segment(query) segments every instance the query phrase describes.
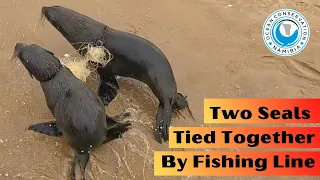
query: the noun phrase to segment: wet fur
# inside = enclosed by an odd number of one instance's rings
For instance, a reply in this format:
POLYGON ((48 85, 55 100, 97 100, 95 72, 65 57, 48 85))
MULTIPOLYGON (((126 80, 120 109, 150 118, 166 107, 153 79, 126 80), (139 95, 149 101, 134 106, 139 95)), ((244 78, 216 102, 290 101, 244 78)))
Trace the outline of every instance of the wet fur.
MULTIPOLYGON (((99 90, 99 96, 107 106, 115 97, 119 86, 114 75, 133 78, 147 84, 158 99, 160 103, 157 111, 156 120, 157 131, 156 138, 159 143, 168 140, 168 129, 171 123, 172 112, 187 109, 192 117, 193 117, 185 97, 181 93, 177 93, 177 87, 173 72, 167 59, 160 49, 149 41, 145 39, 132 34, 113 29, 89 17, 69 9, 59 6, 43 7, 42 12, 50 23, 72 44, 75 49, 79 49, 81 45, 79 42, 88 43, 94 43, 98 41, 102 42, 104 46, 111 52, 114 58, 105 68, 98 68, 98 72, 101 78, 101 82, 99 90), (68 21, 64 18, 68 16, 68 21)), ((80 51, 81 56, 86 52, 80 51)))
MULTIPOLYGON (((88 151, 89 152, 105 143, 107 138, 109 137, 108 133, 107 122, 105 108, 99 97, 81 81, 74 76, 67 68, 63 67, 57 74, 52 81, 46 82, 42 82, 41 86, 44 92, 48 106, 56 119, 60 119, 63 121, 57 121, 57 126, 70 141, 73 148, 77 150, 75 154, 75 158, 80 166, 82 176, 83 178, 86 165, 83 161, 87 162, 89 157, 88 151), (92 149, 88 146, 93 145, 92 149), (81 152, 82 149, 84 153, 81 152)), ((114 130, 118 133, 118 128, 114 130)), ((113 136, 111 139, 118 138, 113 136)), ((129 124, 125 124, 126 128, 129 124)))
MULTIPOLYGON (((44 93, 47 105, 56 120, 54 121, 32 125, 27 129, 51 136, 63 136, 67 139, 69 144, 75 151, 75 157, 72 166, 77 162, 80 166, 82 179, 84 180, 85 170, 86 165, 89 159, 89 153, 96 148, 100 147, 101 145, 119 137, 123 133, 129 129, 130 123, 118 123, 113 121, 123 116, 107 117, 104 105, 99 97, 87 86, 80 80, 74 76, 70 70, 60 64, 59 60, 53 56, 53 53, 35 45, 23 46, 19 42, 15 49, 15 56, 19 58, 22 63, 30 73, 38 80, 44 93), (107 127, 107 124, 112 124, 114 127, 107 127), (40 73, 35 71, 42 71, 47 73, 40 73)), ((73 176, 75 168, 71 167, 71 175, 73 176)))

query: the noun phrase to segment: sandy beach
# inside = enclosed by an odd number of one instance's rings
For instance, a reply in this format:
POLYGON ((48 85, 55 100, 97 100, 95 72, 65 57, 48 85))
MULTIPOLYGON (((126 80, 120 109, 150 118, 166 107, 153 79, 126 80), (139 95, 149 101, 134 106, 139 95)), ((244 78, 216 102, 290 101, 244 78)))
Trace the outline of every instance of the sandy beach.
MULTIPOLYGON (((51 120, 52 116, 46 105, 43 93, 39 84, 35 79, 31 79, 27 71, 19 61, 14 63, 7 60, 12 56, 15 43, 20 42, 37 44, 55 53, 58 57, 75 50, 48 22, 39 23, 42 6, 61 5, 75 10, 100 21, 113 28, 136 34, 147 39, 157 45, 166 55, 174 72, 179 92, 188 95, 189 104, 197 122, 179 117, 173 116, 173 126, 203 126, 203 98, 298 98, 302 97, 309 98, 320 97, 320 22, 320 0, 171 0, 76 0, 57 0, 53 1, 37 0, 0 0, 0 168, 0 180, 25 180, 29 179, 58 180, 68 179, 72 154, 71 149, 62 138, 55 138, 37 134, 26 130, 29 125, 51 120), (308 44, 302 52, 293 57, 281 57, 274 54, 266 47, 261 34, 264 21, 272 12, 282 8, 290 8, 299 11, 308 21, 311 31, 311 36, 308 44)), ((154 138, 155 115, 158 104, 157 100, 145 85, 128 79, 120 79, 121 88, 117 97, 107 109, 111 115, 128 110, 133 112, 133 129, 124 135, 123 139, 119 139, 103 146, 93 153, 87 168, 87 179, 102 180, 183 180, 228 179, 255 180, 273 179, 275 177, 155 177, 153 169, 153 151, 170 150, 167 144, 158 144, 154 138)), ((320 177, 276 177, 280 180, 319 179, 320 177)), ((239 149, 225 149, 225 151, 239 151, 239 149)), ((210 151, 222 151, 222 149, 210 149, 210 151)))

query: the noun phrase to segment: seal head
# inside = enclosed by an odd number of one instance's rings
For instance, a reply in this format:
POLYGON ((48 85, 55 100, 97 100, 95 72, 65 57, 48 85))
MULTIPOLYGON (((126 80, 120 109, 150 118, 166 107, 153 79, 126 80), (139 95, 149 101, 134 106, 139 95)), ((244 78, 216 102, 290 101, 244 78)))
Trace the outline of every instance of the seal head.
POLYGON ((88 42, 96 43, 97 37, 98 36, 103 33, 103 32, 106 27, 107 26, 87 16, 85 16, 65 7, 59 6, 46 7, 44 6, 41 11, 43 16, 68 40, 73 46, 76 50, 77 49, 81 48, 82 44, 88 42), (76 36, 70 36, 74 34, 76 36))
POLYGON ((52 52, 44 49, 35 44, 27 45, 23 43, 17 43, 14 50, 14 56, 18 58, 28 71, 31 76, 31 77, 35 77, 38 81, 42 82, 50 80, 57 72, 61 69, 62 65, 58 59, 54 57, 52 52))

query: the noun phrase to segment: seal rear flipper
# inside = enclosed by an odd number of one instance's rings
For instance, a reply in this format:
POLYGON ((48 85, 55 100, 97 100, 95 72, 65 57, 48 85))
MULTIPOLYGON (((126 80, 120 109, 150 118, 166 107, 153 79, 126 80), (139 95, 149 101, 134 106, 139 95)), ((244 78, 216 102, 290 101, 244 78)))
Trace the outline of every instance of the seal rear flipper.
POLYGON ((59 137, 63 135, 61 131, 60 131, 56 125, 56 123, 55 121, 51 121, 49 122, 41 123, 32 125, 28 127, 28 130, 33 130, 31 131, 37 132, 41 134, 46 134, 44 135, 59 137))
POLYGON ((183 96, 181 93, 177 93, 176 99, 174 103, 173 104, 174 111, 175 111, 178 116, 181 115, 185 118, 179 111, 182 110, 186 109, 193 120, 195 121, 195 119, 192 112, 191 111, 189 107, 189 104, 187 100, 187 96, 183 96))
POLYGON ((131 125, 133 125, 129 122, 125 122, 127 123, 119 123, 114 127, 110 129, 107 129, 106 138, 106 140, 102 143, 104 144, 109 142, 120 137, 121 138, 123 133, 124 133, 130 129, 131 129, 131 125))
POLYGON ((105 106, 108 106, 111 102, 117 95, 117 91, 119 88, 118 82, 117 81, 114 75, 101 75, 100 73, 101 81, 98 93, 99 96, 103 102, 105 106))

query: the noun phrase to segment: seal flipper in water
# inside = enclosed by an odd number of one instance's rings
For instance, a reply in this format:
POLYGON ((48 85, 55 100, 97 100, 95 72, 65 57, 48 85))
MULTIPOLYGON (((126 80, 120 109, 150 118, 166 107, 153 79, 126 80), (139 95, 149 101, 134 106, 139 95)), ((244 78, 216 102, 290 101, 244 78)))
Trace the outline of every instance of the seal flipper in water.
POLYGON ((172 109, 172 105, 170 104, 170 100, 165 100, 164 102, 160 101, 157 112, 156 119, 156 126, 157 128, 156 139, 160 144, 161 142, 161 137, 162 137, 164 141, 168 141, 169 137, 169 128, 171 123, 172 109))
MULTIPOLYGON (((31 131, 37 132, 41 134, 46 134, 44 135, 59 137, 63 136, 63 134, 58 128, 56 125, 56 121, 49 121, 51 122, 46 122, 32 125, 28 127, 28 130, 33 130, 31 131)), ((122 113, 118 115, 112 117, 106 116, 107 123, 107 127, 114 127, 119 124, 122 124, 118 122, 127 117, 130 117, 130 113, 126 112, 127 113, 122 113)))
POLYGON ((171 99, 171 100, 166 99, 164 100, 159 100, 159 104, 157 113, 156 118, 156 125, 157 129, 156 140, 161 143, 161 136, 165 142, 169 140, 169 128, 171 124, 172 112, 174 112, 178 115, 180 114, 185 118, 179 111, 187 109, 189 114, 194 121, 195 121, 194 117, 189 107, 187 100, 187 96, 183 96, 181 93, 177 93, 176 96, 175 100, 171 99))
POLYGON ((120 138, 121 138, 123 133, 124 133, 130 129, 131 129, 131 125, 133 125, 129 122, 125 122, 127 123, 117 123, 114 127, 110 128, 107 129, 106 134, 106 140, 102 143, 104 144, 109 142, 115 139, 120 138))
POLYGON ((104 105, 107 106, 108 106, 113 99, 117 96, 117 90, 120 88, 116 79, 114 75, 104 75, 102 76, 100 75, 101 80, 99 88, 98 95, 101 99, 104 105))
POLYGON ((37 132, 41 134, 44 134, 50 136, 61 137, 63 135, 61 131, 60 131, 56 125, 56 121, 49 121, 51 122, 46 122, 32 125, 28 127, 28 130, 33 130, 31 131, 37 132))
MULTIPOLYGON (((82 180, 85 180, 85 172, 86 166, 89 160, 89 152, 79 153, 75 152, 75 155, 73 160, 71 163, 71 174, 72 180, 76 180, 75 172, 76 164, 78 163, 80 167, 81 177, 82 180)), ((120 137, 121 137, 121 135, 130 129, 131 123, 118 123, 118 124, 111 128, 107 128, 106 131, 106 138, 104 142, 102 144, 108 143, 109 142, 120 137)), ((114 122, 112 123, 117 123, 111 119, 107 119, 107 123, 114 122)))

